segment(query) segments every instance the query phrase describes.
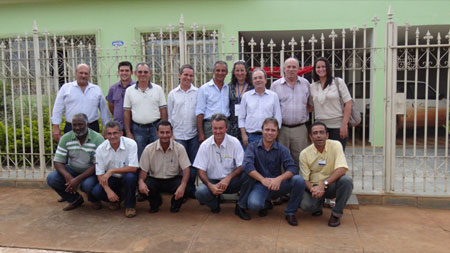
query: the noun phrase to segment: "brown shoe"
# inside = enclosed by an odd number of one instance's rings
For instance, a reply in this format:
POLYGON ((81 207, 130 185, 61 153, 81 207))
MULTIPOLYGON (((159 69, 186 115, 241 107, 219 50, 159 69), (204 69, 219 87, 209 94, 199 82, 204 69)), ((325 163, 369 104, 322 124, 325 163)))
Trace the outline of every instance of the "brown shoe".
POLYGON ((83 198, 80 195, 79 198, 73 202, 71 203, 70 203, 63 208, 63 211, 69 211, 77 208, 83 204, 84 202, 83 198))
POLYGON ((125 215, 127 218, 131 218, 136 216, 136 209, 134 208, 126 208, 125 211, 125 215))
POLYGON ((98 210, 102 208, 102 204, 101 201, 96 201, 98 202, 92 202, 92 209, 97 210, 98 210))
POLYGON ((332 214, 330 217, 328 224, 328 226, 332 227, 336 227, 340 225, 340 217, 337 217, 332 214))
POLYGON ((285 217, 288 223, 289 224, 293 226, 297 226, 298 224, 297 220, 295 216, 296 215, 286 215, 285 217))
POLYGON ((116 210, 120 209, 120 202, 110 202, 108 206, 109 209, 113 211, 116 210))

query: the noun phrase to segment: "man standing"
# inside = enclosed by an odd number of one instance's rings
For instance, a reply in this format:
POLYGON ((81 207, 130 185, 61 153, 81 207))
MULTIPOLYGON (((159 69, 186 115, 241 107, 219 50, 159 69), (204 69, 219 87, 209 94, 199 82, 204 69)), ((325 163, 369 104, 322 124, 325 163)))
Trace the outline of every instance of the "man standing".
POLYGON ((197 126, 199 138, 198 137, 200 143, 212 135, 211 128, 211 115, 219 113, 223 114, 227 117, 230 117, 229 108, 229 86, 224 81, 228 72, 227 63, 223 61, 218 61, 214 64, 213 75, 213 79, 201 86, 198 91, 196 108, 195 113, 197 117, 197 126))
POLYGON ((299 225, 295 216, 305 189, 305 181, 298 173, 298 169, 289 153, 288 149, 276 141, 279 129, 278 121, 273 118, 266 118, 262 125, 262 132, 263 138, 259 142, 251 143, 246 150, 243 166, 245 172, 250 177, 245 181, 236 210, 236 215, 245 220, 249 220, 250 217, 246 210, 248 208, 252 210, 259 211, 259 216, 263 217, 267 215, 267 211, 271 206, 270 200, 288 193, 290 193, 290 199, 285 210, 285 217, 288 223, 293 226, 299 225), (282 174, 281 167, 282 165, 285 171, 282 174))
POLYGON ((308 145, 307 134, 307 129, 305 125, 309 118, 309 114, 307 110, 307 105, 309 94, 310 83, 304 78, 297 76, 299 65, 298 59, 290 58, 285 61, 284 68, 284 72, 285 76, 272 83, 271 90, 279 95, 282 117, 282 125, 278 138, 279 142, 289 149, 296 165, 299 166, 299 154, 308 145))
POLYGON ((66 133, 73 129, 70 121, 75 113, 84 113, 88 118, 89 128, 99 133, 98 114, 98 110, 100 110, 103 125, 110 121, 110 117, 103 94, 100 88, 96 85, 88 82, 90 75, 90 67, 85 64, 79 64, 76 68, 75 77, 76 75, 76 81, 64 84, 59 91, 55 101, 52 115, 53 133, 53 137, 56 141, 60 141, 61 135, 60 125, 62 122, 62 116, 64 112, 66 121, 64 133, 66 133))
POLYGON ((126 91, 124 101, 124 124, 127 137, 135 140, 138 146, 138 160, 147 144, 154 142, 157 138, 156 133, 156 124, 161 120, 167 120, 167 106, 165 96, 162 88, 158 85, 151 83, 150 79, 152 72, 147 63, 137 63, 135 74, 138 80, 137 83, 129 87, 126 91))
POLYGON ((157 125, 157 132, 159 139, 148 145, 144 150, 140 162, 141 169, 138 182, 139 186, 139 192, 148 196, 150 204, 150 213, 157 213, 162 203, 162 198, 160 193, 165 192, 172 194, 170 212, 175 213, 179 211, 184 199, 189 178, 189 168, 191 164, 183 146, 172 139, 173 134, 170 122, 163 120, 157 125), (180 175, 182 171, 182 176, 180 175))
POLYGON ((95 150, 104 140, 102 136, 96 132, 88 128, 88 118, 84 113, 73 114, 71 119, 72 123, 72 130, 62 136, 58 144, 54 159, 55 171, 52 171, 47 177, 47 184, 57 192, 63 200, 68 202, 68 205, 62 210, 67 211, 77 208, 84 203, 83 197, 78 192, 78 185, 88 196, 88 200, 95 203, 97 200, 91 196, 91 191, 97 182, 94 172, 94 162, 95 150))
POLYGON ((271 91, 266 89, 266 83, 267 79, 265 71, 262 69, 255 69, 252 74, 252 80, 255 88, 245 93, 242 99, 239 112, 238 121, 244 146, 247 147, 249 143, 258 142, 262 137, 262 131, 261 126, 264 120, 269 117, 275 117, 281 124, 281 114, 279 100, 277 94, 271 91))
POLYGON ((194 162, 194 167, 198 168, 198 173, 200 178, 204 183, 197 188, 195 195, 201 204, 206 204, 211 210, 211 212, 216 213, 220 212, 219 198, 221 194, 225 193, 229 194, 239 192, 243 181, 242 164, 244 154, 242 146, 237 138, 226 134, 227 130, 227 117, 222 114, 215 114, 211 117, 212 123, 212 129, 213 135, 204 141, 200 146, 198 153, 194 162))
POLYGON ((336 198, 336 205, 332 208, 332 212, 328 224, 332 227, 340 226, 340 217, 342 217, 344 208, 351 195, 353 187, 352 180, 345 175, 348 168, 342 146, 340 142, 332 140, 328 140, 328 133, 326 125, 320 122, 316 122, 311 125, 309 136, 313 144, 302 151, 300 156, 301 168, 301 172, 306 182, 306 188, 301 205, 301 209, 305 211, 312 212, 312 216, 321 216, 324 198, 336 198))
MULTIPOLYGON (((183 65, 180 69, 179 76, 180 82, 179 86, 171 91, 168 96, 168 114, 169 120, 173 127, 173 134, 176 141, 183 145, 189 157, 191 164, 194 162, 199 146, 195 109, 198 89, 192 83, 194 75, 194 68, 190 65, 183 65)), ((190 167, 190 176, 188 184, 190 191, 186 194, 190 197, 195 197, 195 181, 197 174, 197 169, 190 167)))
POLYGON ((125 92, 127 88, 136 83, 131 79, 132 71, 132 64, 127 61, 123 61, 118 64, 118 73, 120 80, 116 83, 112 85, 109 89, 108 95, 105 97, 108 102, 108 106, 110 111, 113 115, 114 120, 120 123, 121 129, 124 129, 123 112, 124 111, 123 106, 125 92))
POLYGON ((137 150, 137 145, 135 141, 131 139, 122 136, 122 131, 119 122, 115 121, 111 121, 105 126, 104 135, 106 139, 96 150, 96 166, 95 170, 99 183, 95 185, 92 191, 92 195, 97 201, 93 207, 95 209, 101 209, 101 204, 100 200, 106 201, 111 203, 111 209, 116 209, 120 208, 121 191, 124 196, 125 216, 129 218, 136 216, 136 200, 135 196, 137 179, 136 172, 138 167, 137 150))

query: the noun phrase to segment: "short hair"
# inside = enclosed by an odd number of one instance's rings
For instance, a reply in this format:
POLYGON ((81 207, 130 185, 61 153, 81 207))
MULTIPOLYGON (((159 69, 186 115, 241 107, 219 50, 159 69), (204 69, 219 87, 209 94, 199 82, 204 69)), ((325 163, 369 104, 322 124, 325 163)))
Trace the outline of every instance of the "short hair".
POLYGON ((324 57, 319 57, 315 62, 313 68, 313 74, 312 76, 314 81, 319 81, 320 79, 316 71, 316 67, 318 63, 318 62, 323 61, 325 64, 326 71, 327 77, 326 75, 327 79, 324 88, 324 89, 329 85, 331 84, 333 78, 332 74, 332 70, 331 65, 328 59, 324 57))
POLYGON ((245 69, 247 72, 246 78, 245 82, 248 84, 251 84, 252 82, 250 74, 250 71, 244 60, 239 60, 234 63, 233 66, 231 74, 231 83, 236 84, 239 82, 234 74, 235 69, 237 65, 243 65, 245 69))
POLYGON ((173 128, 171 124, 168 120, 161 120, 157 125, 156 130, 159 131, 160 126, 170 126, 171 132, 173 129, 173 128))
POLYGON ((267 74, 264 69, 260 68, 255 68, 252 73, 252 80, 253 78, 254 73, 259 71, 263 73, 266 80, 267 78, 267 74))
POLYGON ((179 72, 179 74, 183 74, 184 69, 190 69, 194 71, 194 67, 193 69, 192 65, 188 64, 185 64, 181 66, 179 72))
POLYGON ((220 121, 224 121, 227 127, 228 125, 228 121, 227 117, 223 114, 219 113, 215 114, 214 113, 211 117, 211 121, 216 121, 216 122, 220 121))
POLYGON ((83 66, 87 67, 90 74, 91 69, 90 66, 84 63, 81 63, 77 65, 76 68, 76 72, 78 72, 79 68, 83 66))
POLYGON ((286 64, 288 61, 294 60, 297 64, 299 67, 299 60, 297 58, 293 57, 288 57, 290 58, 286 59, 284 63, 286 64))
POLYGON ((105 132, 106 130, 106 129, 110 128, 114 128, 116 127, 120 130, 118 131, 122 131, 122 128, 119 122, 114 120, 110 121, 105 125, 105 132))
POLYGON ((213 71, 216 69, 217 65, 225 65, 225 66, 228 72, 228 65, 225 61, 219 60, 214 63, 214 67, 213 71))
POLYGON ((319 125, 324 127, 327 134, 328 132, 328 128, 325 123, 319 121, 315 121, 308 129, 308 134, 311 134, 312 132, 312 128, 315 126, 319 126, 319 125))
POLYGON ((136 65, 136 70, 141 66, 145 65, 145 67, 146 65, 151 72, 151 68, 150 65, 145 62, 141 62, 136 65))
POLYGON ((72 118, 72 123, 74 119, 80 119, 84 120, 86 124, 90 123, 88 122, 88 118, 86 114, 82 113, 77 113, 73 115, 72 118))
POLYGON ((133 69, 131 62, 127 61, 123 61, 119 63, 118 66, 118 70, 120 70, 120 67, 124 66, 128 66, 130 69, 131 72, 133 69))
POLYGON ((265 125, 270 123, 274 124, 277 128, 278 131, 279 129, 279 124, 278 120, 272 117, 269 117, 265 119, 262 124, 261 128, 263 129, 265 125))

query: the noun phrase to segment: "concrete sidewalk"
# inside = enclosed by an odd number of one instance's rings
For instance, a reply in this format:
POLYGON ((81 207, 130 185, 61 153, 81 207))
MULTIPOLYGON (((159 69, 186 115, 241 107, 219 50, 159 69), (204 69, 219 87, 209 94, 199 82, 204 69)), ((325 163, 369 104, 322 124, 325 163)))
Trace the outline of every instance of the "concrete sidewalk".
POLYGON ((138 216, 130 219, 124 217, 123 210, 111 211, 106 208, 96 211, 91 209, 89 203, 85 203, 81 208, 67 212, 61 210, 65 204, 57 203, 58 196, 52 190, 42 189, 4 188, 0 189, 0 248, 0 252, 15 252, 21 249, 38 249, 72 251, 111 252, 339 252, 449 252, 450 238, 450 210, 423 209, 411 207, 363 205, 357 209, 346 209, 340 227, 331 228, 326 225, 331 211, 325 208, 323 217, 313 217, 309 214, 298 212, 299 227, 290 227, 284 219, 283 212, 285 205, 275 207, 267 217, 261 218, 255 213, 251 213, 253 219, 245 222, 234 215, 234 203, 224 203, 220 214, 212 214, 206 206, 200 206, 196 200, 189 200, 176 215, 169 212, 169 200, 166 195, 160 213, 149 214, 147 202, 137 203, 138 216))

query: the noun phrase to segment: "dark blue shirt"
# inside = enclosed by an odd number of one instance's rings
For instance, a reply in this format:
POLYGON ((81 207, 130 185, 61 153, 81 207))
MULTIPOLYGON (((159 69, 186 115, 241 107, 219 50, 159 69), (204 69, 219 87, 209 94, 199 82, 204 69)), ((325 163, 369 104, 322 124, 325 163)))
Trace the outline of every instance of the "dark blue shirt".
POLYGON ((250 143, 245 152, 244 160, 243 164, 243 168, 246 173, 249 173, 256 169, 263 177, 274 178, 282 174, 281 165, 283 165, 285 171, 289 171, 296 175, 299 173, 299 169, 295 164, 292 158, 288 149, 284 146, 275 141, 269 151, 264 148, 262 139, 259 141, 254 143, 250 143))

